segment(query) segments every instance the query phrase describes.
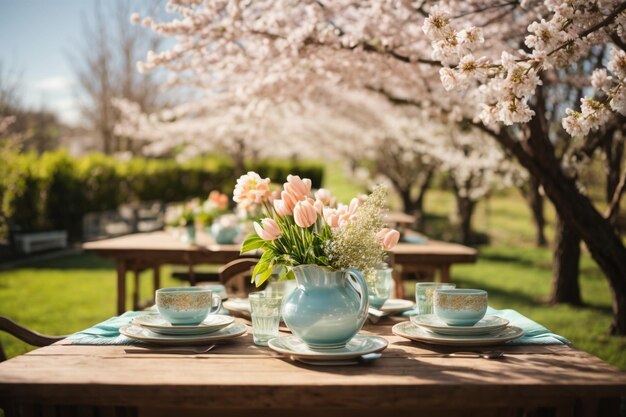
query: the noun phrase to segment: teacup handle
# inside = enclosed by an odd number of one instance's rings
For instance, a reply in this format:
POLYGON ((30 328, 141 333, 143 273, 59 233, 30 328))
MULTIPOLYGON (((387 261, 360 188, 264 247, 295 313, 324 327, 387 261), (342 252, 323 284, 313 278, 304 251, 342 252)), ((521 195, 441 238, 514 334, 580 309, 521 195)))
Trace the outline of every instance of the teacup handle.
POLYGON ((369 301, 367 284, 364 277, 360 271, 356 269, 351 268, 346 271, 347 272, 348 280, 355 290, 356 290, 360 297, 359 314, 358 313, 359 324, 358 328, 361 328, 368 316, 369 301))
POLYGON ((220 311, 222 304, 222 300, 220 295, 216 293, 213 293, 212 296, 212 308, 209 314, 214 314, 220 311), (216 298, 217 300, 217 306, 213 311, 213 305, 216 298))

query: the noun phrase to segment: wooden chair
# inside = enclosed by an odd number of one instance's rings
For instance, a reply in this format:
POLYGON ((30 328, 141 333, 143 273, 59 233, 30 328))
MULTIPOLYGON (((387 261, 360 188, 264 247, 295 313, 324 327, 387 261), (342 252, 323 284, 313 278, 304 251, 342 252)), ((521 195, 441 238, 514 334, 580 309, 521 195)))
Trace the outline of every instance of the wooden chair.
MULTIPOLYGON (((33 346, 41 347, 50 345, 65 338, 65 336, 47 336, 26 328, 5 317, 0 316, 0 331, 4 331, 24 342, 33 346)), ((0 344, 0 362, 7 360, 6 355, 0 344)))
POLYGON ((220 282, 224 285, 229 296, 246 297, 248 293, 255 290, 256 288, 250 281, 252 270, 259 260, 255 258, 242 258, 230 262, 222 266, 219 270, 219 274, 220 282))

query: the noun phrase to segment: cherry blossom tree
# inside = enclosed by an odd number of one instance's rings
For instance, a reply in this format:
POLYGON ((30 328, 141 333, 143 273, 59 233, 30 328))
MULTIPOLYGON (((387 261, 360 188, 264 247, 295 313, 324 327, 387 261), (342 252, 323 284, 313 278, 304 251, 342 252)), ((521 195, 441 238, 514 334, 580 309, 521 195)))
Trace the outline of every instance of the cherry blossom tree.
POLYGON ((626 3, 614 0, 551 0, 440 2, 429 1, 399 2, 385 0, 361 2, 335 1, 304 1, 297 4, 284 0, 243 3, 238 1, 204 2, 197 0, 170 0, 167 10, 178 17, 160 22, 134 14, 132 20, 174 40, 170 48, 149 53, 138 69, 145 72, 164 67, 172 72, 171 84, 193 86, 204 92, 206 98, 223 94, 244 103, 268 97, 273 104, 303 95, 321 79, 349 88, 375 91, 395 103, 413 103, 422 116, 444 122, 470 125, 496 140, 506 153, 512 155, 537 180, 558 211, 561 221, 582 239, 608 279, 613 294, 614 332, 626 335, 626 249, 612 223, 626 184, 624 172, 612 176, 614 187, 608 212, 602 214, 586 195, 578 177, 576 164, 586 161, 563 158, 555 140, 566 133, 572 144, 567 155, 588 154, 607 145, 598 136, 613 128, 615 136, 623 133, 626 63, 624 31, 626 3), (571 85, 578 85, 584 97, 559 97, 571 85), (561 119, 557 127, 550 121, 561 119))

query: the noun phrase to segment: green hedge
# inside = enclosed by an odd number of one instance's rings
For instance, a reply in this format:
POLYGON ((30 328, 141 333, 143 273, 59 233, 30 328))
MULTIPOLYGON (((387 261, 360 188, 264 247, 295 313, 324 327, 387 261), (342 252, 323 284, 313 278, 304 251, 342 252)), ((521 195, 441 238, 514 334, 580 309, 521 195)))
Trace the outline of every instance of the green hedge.
MULTIPOLYGON (((150 159, 138 158, 122 162, 101 154, 93 154, 77 159, 72 158, 62 150, 41 154, 3 154, 0 160, 0 237, 6 238, 11 230, 27 232, 61 229, 67 230, 73 240, 80 239, 82 232, 82 218, 85 213, 114 210, 121 204, 133 201, 151 201, 158 200, 166 202, 181 201, 195 197, 205 197, 212 189, 228 193, 232 192, 237 176, 231 161, 216 157, 196 160, 181 164, 173 160, 150 159)), ((314 164, 268 161, 254 164, 247 164, 247 168, 281 183, 291 173, 311 178, 314 188, 320 188, 323 177, 323 166, 314 164)))

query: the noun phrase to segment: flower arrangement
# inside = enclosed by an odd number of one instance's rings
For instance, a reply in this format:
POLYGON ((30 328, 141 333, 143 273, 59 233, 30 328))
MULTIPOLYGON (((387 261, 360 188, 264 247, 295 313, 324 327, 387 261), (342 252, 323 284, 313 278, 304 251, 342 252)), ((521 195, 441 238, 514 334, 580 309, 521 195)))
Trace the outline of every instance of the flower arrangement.
POLYGON ((249 235, 242 244, 241 253, 259 249, 264 252, 253 272, 253 279, 257 286, 265 282, 278 267, 280 279, 294 279, 291 268, 298 265, 313 264, 337 270, 355 268, 367 274, 383 261, 386 252, 397 244, 400 235, 396 230, 384 228, 384 207, 387 190, 381 186, 376 187, 370 195, 352 199, 349 205, 334 205, 334 200, 328 190, 320 189, 311 197, 311 180, 290 174, 279 193, 280 198, 272 198, 270 178, 263 179, 256 172, 249 172, 238 179, 233 198, 236 203, 253 203, 262 205, 266 216, 254 224, 255 232, 249 235))
POLYGON ((217 218, 229 212, 228 209, 229 196, 216 190, 210 192, 209 196, 202 205, 201 208, 196 216, 196 222, 205 227, 211 226, 217 218))
POLYGON ((228 208, 229 196, 218 191, 212 191, 204 202, 197 198, 192 199, 177 207, 176 214, 173 220, 167 223, 173 226, 184 227, 197 225, 202 226, 209 226, 221 215, 228 213, 228 208))

